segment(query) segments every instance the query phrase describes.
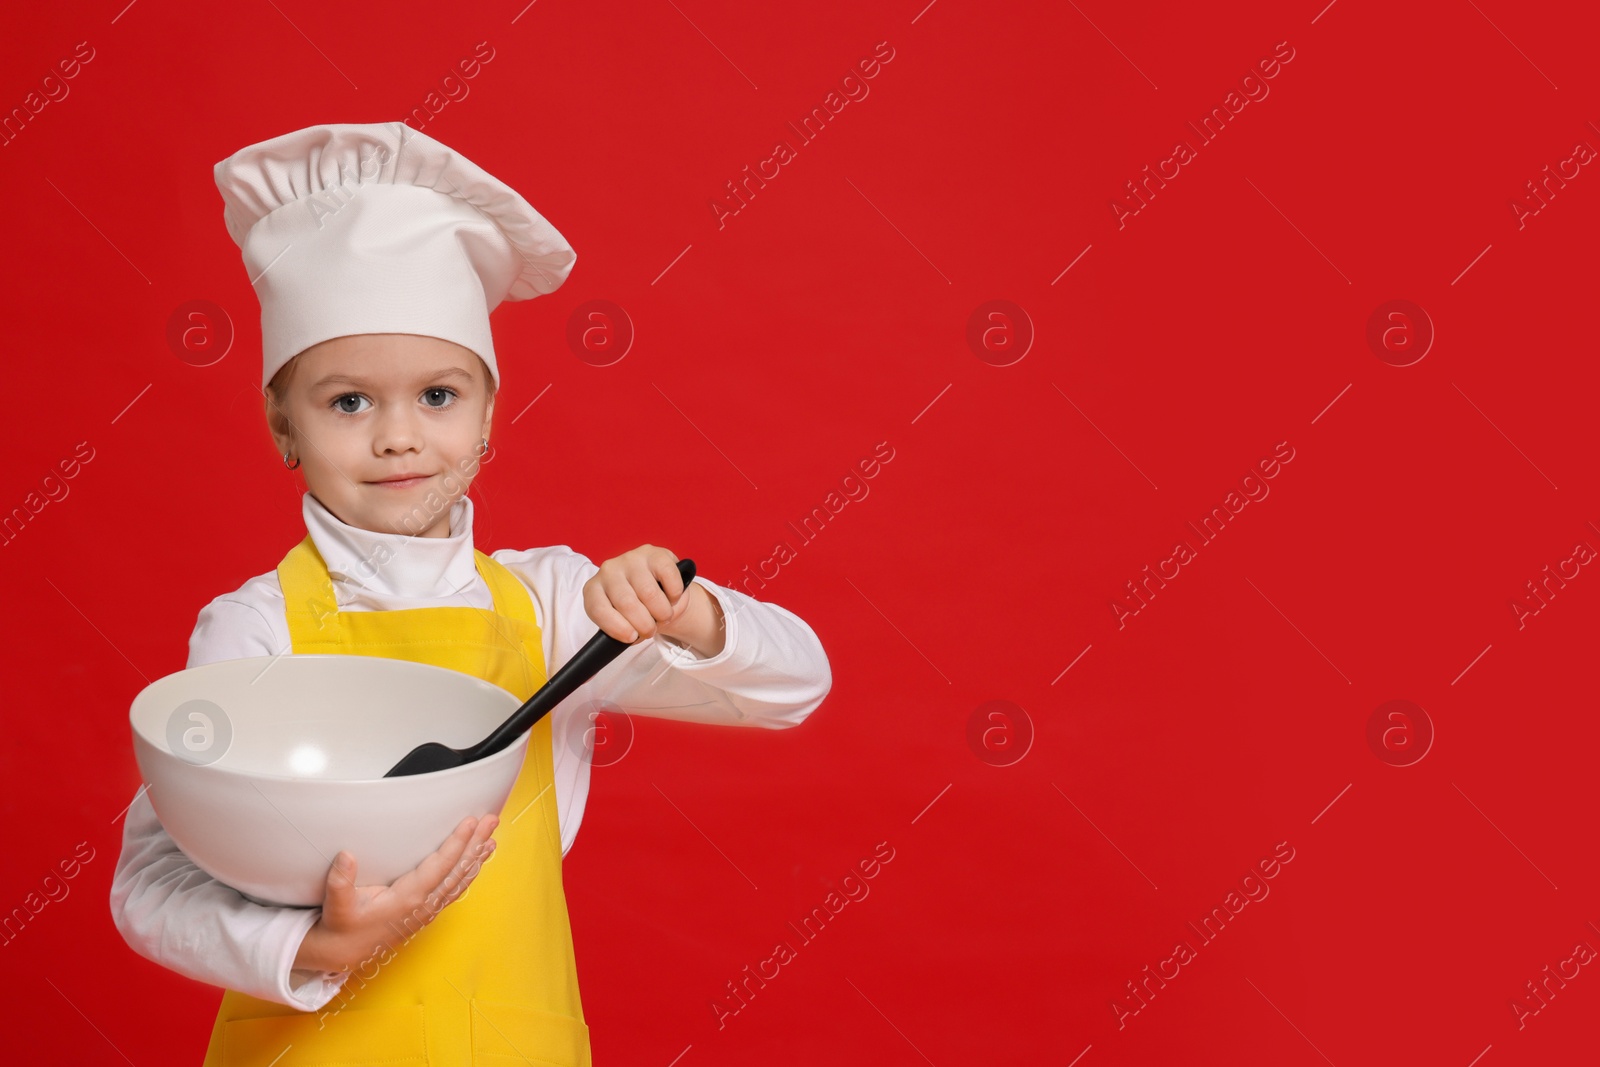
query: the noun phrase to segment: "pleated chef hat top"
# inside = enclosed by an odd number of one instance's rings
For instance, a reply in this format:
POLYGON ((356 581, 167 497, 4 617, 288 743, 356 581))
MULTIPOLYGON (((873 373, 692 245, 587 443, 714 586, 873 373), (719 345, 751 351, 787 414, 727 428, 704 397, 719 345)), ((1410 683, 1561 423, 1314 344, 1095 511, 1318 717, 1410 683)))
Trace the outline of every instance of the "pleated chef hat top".
POLYGON ((498 386, 499 378, 488 315, 503 300, 526 300, 555 291, 569 275, 577 256, 564 237, 517 192, 444 144, 398 121, 368 124, 328 124, 309 127, 245 147, 215 165, 214 178, 224 199, 226 229, 239 248, 261 305, 264 387, 287 361, 312 345, 339 336, 367 333, 408 333, 441 338, 465 346, 483 359, 498 386))

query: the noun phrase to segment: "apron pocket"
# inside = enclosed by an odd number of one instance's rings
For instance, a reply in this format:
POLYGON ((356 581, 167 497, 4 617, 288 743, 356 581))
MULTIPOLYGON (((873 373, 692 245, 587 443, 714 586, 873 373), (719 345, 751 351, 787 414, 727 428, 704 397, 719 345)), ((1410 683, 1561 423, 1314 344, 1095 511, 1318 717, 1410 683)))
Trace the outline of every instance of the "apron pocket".
POLYGON ((425 1040, 424 1007, 419 1004, 396 1008, 343 1009, 324 1021, 314 1012, 233 1020, 223 1023, 223 1067, 317 1067, 426 1067, 428 1060, 425 1040))
POLYGON ((509 1003, 475 999, 471 1001, 472 1064, 487 1067, 515 1064, 537 1067, 591 1067, 588 1026, 580 1019, 509 1003))

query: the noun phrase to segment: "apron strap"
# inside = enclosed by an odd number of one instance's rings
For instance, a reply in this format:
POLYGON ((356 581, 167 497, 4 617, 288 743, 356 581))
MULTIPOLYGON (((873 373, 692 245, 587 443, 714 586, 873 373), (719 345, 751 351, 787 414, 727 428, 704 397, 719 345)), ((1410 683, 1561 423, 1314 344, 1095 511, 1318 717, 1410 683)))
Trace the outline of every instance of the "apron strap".
POLYGON ((478 573, 483 577, 491 592, 496 612, 537 624, 537 616, 527 589, 509 570, 488 555, 474 549, 474 555, 478 573))
POLYGON ((535 679, 548 679, 548 674, 542 647, 542 630, 527 587, 505 567, 488 555, 473 549, 478 571, 490 589, 496 613, 528 623, 523 632, 522 655, 526 666, 535 679))
POLYGON ((283 594, 292 647, 301 646, 331 634, 326 629, 337 612, 337 605, 331 577, 309 533, 282 559, 276 571, 283 594))

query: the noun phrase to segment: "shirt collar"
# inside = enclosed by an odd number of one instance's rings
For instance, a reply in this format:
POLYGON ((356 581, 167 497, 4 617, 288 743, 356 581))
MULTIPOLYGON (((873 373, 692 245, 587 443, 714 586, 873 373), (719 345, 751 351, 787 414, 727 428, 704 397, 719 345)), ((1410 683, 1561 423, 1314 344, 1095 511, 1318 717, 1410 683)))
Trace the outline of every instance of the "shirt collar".
POLYGON ((326 565, 333 582, 352 585, 374 595, 401 598, 434 598, 455 595, 473 585, 477 575, 473 539, 473 506, 469 497, 459 498, 450 509, 450 536, 441 538, 377 532, 351 526, 336 517, 308 491, 303 496, 303 514, 308 533, 326 565))

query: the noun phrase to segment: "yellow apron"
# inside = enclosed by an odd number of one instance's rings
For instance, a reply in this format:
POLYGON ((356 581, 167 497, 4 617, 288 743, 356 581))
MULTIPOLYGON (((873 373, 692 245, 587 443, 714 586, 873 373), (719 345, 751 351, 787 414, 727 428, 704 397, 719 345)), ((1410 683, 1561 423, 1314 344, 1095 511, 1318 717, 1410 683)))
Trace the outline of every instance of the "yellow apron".
MULTIPOLYGON (((205 1067, 306 1067, 509 1065, 592 1067, 588 1031, 582 1015, 572 939, 562 882, 562 854, 552 767, 551 716, 534 726, 522 767, 495 829, 496 851, 466 891, 383 962, 379 958, 353 971, 341 991, 318 1012, 309 1013, 229 989, 222 999, 204 1062, 205 1067)), ((285 598, 293 654, 340 653, 408 659, 474 674, 525 700, 547 680, 539 629, 528 592, 508 570, 475 550, 476 567, 491 589, 495 608, 438 607, 385 611, 339 612, 326 566, 308 535, 276 569, 285 598)))

